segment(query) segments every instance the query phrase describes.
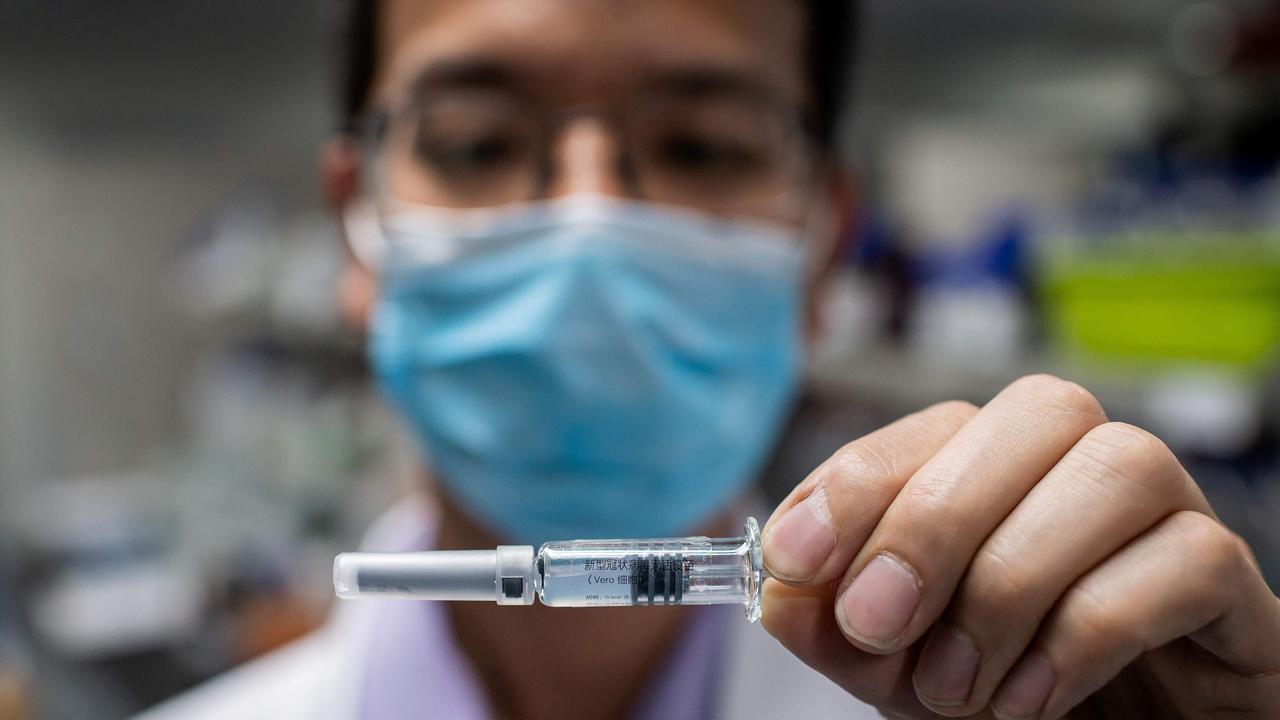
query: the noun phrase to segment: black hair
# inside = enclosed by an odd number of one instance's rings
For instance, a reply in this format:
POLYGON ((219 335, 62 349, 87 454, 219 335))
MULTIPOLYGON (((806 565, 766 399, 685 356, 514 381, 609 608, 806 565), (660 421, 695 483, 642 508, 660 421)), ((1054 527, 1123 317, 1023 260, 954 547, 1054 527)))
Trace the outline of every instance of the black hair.
MULTIPOLYGON (((834 149, 840 118, 849 84, 849 74, 856 43, 856 0, 803 0, 808 13, 806 63, 812 103, 807 121, 808 128, 816 143, 823 149, 834 149)), ((357 133, 369 95, 377 62, 378 8, 381 0, 338 0, 338 38, 339 62, 337 75, 342 132, 357 133)))

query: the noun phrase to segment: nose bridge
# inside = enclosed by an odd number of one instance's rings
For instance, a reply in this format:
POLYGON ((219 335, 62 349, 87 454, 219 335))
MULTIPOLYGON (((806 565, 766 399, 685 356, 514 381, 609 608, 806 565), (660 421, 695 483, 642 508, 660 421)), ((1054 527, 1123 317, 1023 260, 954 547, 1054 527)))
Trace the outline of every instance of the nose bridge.
POLYGON ((623 177, 622 147, 617 132, 597 116, 583 114, 571 117, 562 125, 551 147, 551 174, 546 193, 552 197, 581 193, 591 193, 622 197, 630 194, 627 179, 623 177))

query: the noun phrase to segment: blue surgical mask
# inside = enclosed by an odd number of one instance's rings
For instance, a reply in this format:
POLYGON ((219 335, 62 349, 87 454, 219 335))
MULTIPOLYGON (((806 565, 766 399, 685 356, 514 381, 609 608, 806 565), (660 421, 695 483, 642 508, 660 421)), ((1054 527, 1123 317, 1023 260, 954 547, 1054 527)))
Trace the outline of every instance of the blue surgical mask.
POLYGON ((772 449, 791 403, 799 376, 806 253, 798 233, 765 224, 731 221, 691 211, 594 196, 576 196, 512 208, 468 211, 420 210, 389 215, 382 223, 386 242, 381 293, 370 337, 372 363, 381 387, 424 444, 439 481, 460 507, 506 540, 534 544, 550 539, 669 536, 688 531, 721 511, 755 478, 772 449))

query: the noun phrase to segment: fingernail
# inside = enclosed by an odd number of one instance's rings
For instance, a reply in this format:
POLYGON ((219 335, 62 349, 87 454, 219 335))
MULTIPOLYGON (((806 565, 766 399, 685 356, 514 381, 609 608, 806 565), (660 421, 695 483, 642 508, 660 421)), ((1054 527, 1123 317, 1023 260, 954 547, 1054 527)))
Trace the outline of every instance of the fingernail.
POLYGON ((1042 653, 1032 652, 1021 659, 1010 672, 993 700, 992 711, 1003 720, 1028 720, 1037 716, 1047 700, 1054 686, 1055 679, 1053 670, 1048 660, 1042 653))
POLYGON ((978 669, 979 654, 967 636, 949 627, 939 626, 933 631, 922 652, 914 676, 915 688, 921 699, 929 704, 941 706, 960 705, 968 699, 978 669))
POLYGON ((805 581, 817 573, 835 547, 836 539, 823 489, 819 487, 804 500, 785 512, 766 534, 763 549, 765 563, 771 573, 784 579, 805 581))
POLYGON ((838 606, 838 620, 846 633, 875 647, 889 649, 903 632, 914 613, 920 598, 920 583, 918 577, 909 567, 886 554, 881 554, 872 559, 858 575, 843 595, 838 606))

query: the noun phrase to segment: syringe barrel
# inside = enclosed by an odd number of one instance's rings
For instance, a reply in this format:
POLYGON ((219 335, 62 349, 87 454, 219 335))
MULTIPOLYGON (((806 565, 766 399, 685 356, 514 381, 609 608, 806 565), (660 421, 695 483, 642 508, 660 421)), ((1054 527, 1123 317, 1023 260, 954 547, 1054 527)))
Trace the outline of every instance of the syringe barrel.
POLYGON ((760 585, 763 577, 758 526, 754 519, 748 518, 744 537, 716 539, 701 537, 643 540, 584 540, 546 543, 538 552, 538 565, 540 574, 539 599, 545 605, 565 607, 648 605, 743 604, 754 621, 758 615, 760 585))

